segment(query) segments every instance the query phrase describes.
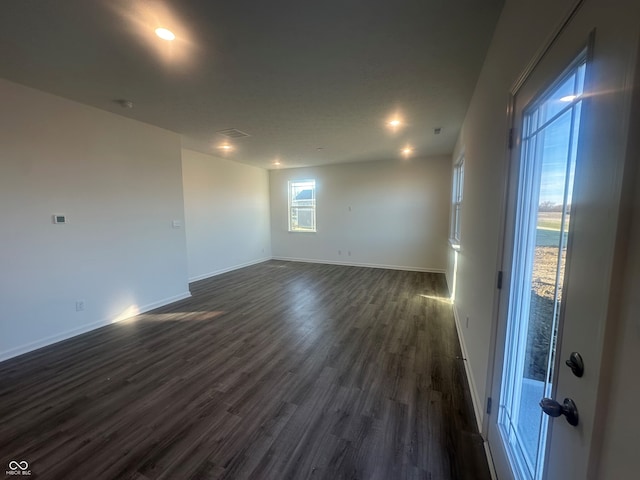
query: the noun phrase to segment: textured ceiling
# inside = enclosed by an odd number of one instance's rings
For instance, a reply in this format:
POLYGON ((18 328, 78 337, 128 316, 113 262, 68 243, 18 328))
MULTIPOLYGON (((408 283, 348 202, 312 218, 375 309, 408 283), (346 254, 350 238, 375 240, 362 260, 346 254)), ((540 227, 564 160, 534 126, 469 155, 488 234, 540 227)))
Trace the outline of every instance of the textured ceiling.
POLYGON ((397 158, 403 145, 412 145, 416 156, 451 154, 503 2, 499 0, 353 0, 233 1, 31 0, 4 1, 0 13, 0 77, 180 133, 186 148, 270 169, 277 157, 284 167, 397 158), (231 142, 235 150, 225 153, 216 147, 226 139, 215 132, 233 127, 251 135, 231 142), (393 113, 401 115, 406 125, 394 133, 384 126, 393 113), (176 40, 168 43, 155 36, 154 29, 161 25, 176 33, 176 40), (115 101, 125 99, 134 102, 134 109, 125 109, 115 101), (438 136, 432 130, 442 127, 438 136))

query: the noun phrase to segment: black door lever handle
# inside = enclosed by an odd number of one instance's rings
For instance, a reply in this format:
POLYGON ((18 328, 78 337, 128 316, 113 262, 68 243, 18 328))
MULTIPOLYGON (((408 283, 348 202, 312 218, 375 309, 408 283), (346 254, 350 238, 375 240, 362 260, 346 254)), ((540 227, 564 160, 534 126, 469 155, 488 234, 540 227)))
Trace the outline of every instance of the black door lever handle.
POLYGON ((558 417, 562 415, 565 415, 567 422, 573 426, 577 426, 579 422, 579 416, 577 407, 574 401, 569 398, 565 398, 563 404, 560 404, 555 400, 548 398, 543 398, 540 402, 540 407, 542 408, 543 412, 552 417, 558 417))

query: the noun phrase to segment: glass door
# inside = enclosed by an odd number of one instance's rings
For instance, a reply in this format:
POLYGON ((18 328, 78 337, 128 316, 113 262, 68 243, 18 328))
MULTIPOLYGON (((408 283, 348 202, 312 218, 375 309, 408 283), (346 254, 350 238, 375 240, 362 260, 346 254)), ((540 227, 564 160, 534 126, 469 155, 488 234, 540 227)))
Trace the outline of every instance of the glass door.
POLYGON ((544 415, 539 405, 541 398, 552 396, 552 383, 555 360, 557 334, 561 320, 563 289, 568 233, 571 222, 571 204, 585 73, 586 54, 583 54, 549 87, 531 101, 523 110, 521 121, 521 145, 515 209, 515 225, 508 305, 506 342, 498 417, 498 425, 509 461, 517 478, 534 480, 542 477, 549 416, 544 415))

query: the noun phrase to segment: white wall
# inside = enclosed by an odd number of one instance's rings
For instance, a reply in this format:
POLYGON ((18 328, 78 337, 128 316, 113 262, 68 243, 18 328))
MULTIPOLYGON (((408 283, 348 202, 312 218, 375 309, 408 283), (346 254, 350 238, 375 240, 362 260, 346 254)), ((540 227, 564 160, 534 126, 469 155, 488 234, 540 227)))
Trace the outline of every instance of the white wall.
POLYGON ((105 324, 138 309, 147 309, 188 295, 185 229, 172 229, 172 219, 183 220, 180 137, 176 134, 12 83, 0 79, 0 219, 0 360, 105 324), (53 225, 52 214, 67 214, 69 224, 53 225), (76 300, 85 300, 85 311, 76 312, 76 300))
POLYGON ((270 171, 272 245, 274 258, 284 259, 433 271, 444 271, 446 266, 451 172, 451 159, 447 155, 420 159, 368 162, 270 171), (288 200, 287 185, 288 180, 316 179, 317 201, 317 233, 288 233, 287 204, 288 200))
POLYGON ((266 170, 225 160, 188 150, 183 150, 182 159, 189 279, 193 281, 266 260, 271 259, 271 241, 269 203, 269 176, 266 170))
POLYGON ((615 326, 611 351, 612 357, 606 404, 607 408, 603 410, 604 417, 599 434, 602 438, 602 456, 600 460, 599 473, 596 478, 608 479, 637 478, 640 471, 640 460, 638 456, 638 440, 640 433, 640 414, 637 409, 640 404, 640 385, 637 380, 640 361, 640 175, 636 182, 636 196, 633 208, 634 223, 628 239, 630 250, 625 262, 627 267, 624 277, 625 288, 620 295, 621 304, 619 324, 615 326))
MULTIPOLYGON (((596 478, 608 479, 636 478, 640 469, 640 461, 637 448, 640 429, 640 414, 637 409, 640 404, 640 383, 636 381, 640 364, 640 164, 640 136, 632 134, 628 150, 628 169, 625 173, 630 184, 626 189, 628 196, 623 196, 623 207, 621 217, 623 227, 619 236, 620 251, 619 264, 621 273, 614 296, 614 305, 619 308, 612 313, 612 318, 607 327, 607 346, 610 353, 606 367, 608 373, 602 383, 601 390, 603 419, 598 426, 598 436, 601 443, 601 455, 598 461, 596 478)), ((640 132, 640 52, 639 48, 636 69, 634 98, 630 132, 640 132)))

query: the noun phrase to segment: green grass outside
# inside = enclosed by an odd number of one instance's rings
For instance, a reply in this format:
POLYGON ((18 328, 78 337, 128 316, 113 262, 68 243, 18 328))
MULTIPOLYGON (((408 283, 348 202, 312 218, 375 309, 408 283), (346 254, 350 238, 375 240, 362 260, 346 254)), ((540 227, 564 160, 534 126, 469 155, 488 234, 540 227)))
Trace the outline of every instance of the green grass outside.
MULTIPOLYGON (((541 212, 538 214, 537 227, 539 229, 560 231, 562 217, 560 212, 541 212)), ((566 217, 565 231, 568 231, 569 223, 569 216, 566 217)))

